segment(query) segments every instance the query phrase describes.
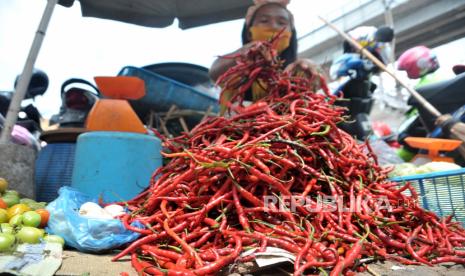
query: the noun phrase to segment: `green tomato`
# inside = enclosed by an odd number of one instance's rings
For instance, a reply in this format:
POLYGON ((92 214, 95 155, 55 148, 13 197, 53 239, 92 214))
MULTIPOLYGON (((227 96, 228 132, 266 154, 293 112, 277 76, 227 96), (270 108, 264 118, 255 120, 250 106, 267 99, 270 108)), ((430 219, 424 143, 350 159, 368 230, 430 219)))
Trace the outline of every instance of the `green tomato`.
POLYGON ((30 202, 26 203, 32 210, 43 209, 46 207, 46 204, 42 203, 34 202, 30 202))
POLYGON ((22 220, 23 225, 28 226, 34 227, 38 227, 39 226, 41 222, 41 218, 40 214, 39 214, 34 211, 28 211, 22 214, 23 217, 22 220))
POLYGON ((12 194, 5 194, 2 198, 2 200, 6 203, 8 207, 11 207, 19 203, 20 199, 18 195, 12 194))
POLYGON ((45 232, 40 230, 40 229, 33 227, 25 226, 20 229, 16 235, 16 237, 20 242, 27 243, 35 244, 40 242, 40 240, 43 236, 45 232))
POLYGON ((62 245, 63 246, 65 245, 65 241, 64 240, 61 236, 57 235, 47 235, 43 238, 44 240, 45 241, 51 243, 58 243, 62 245))
POLYGON ((4 223, 8 222, 9 218, 8 220, 8 213, 6 209, 0 209, 0 223, 4 223))
POLYGON ((9 224, 12 226, 21 226, 23 221, 23 216, 22 214, 18 214, 14 216, 9 220, 9 224))
POLYGON ((32 199, 28 198, 21 198, 20 201, 20 203, 28 204, 31 203, 36 203, 36 201, 32 199))
POLYGON ((6 190, 4 193, 4 195, 15 195, 19 197, 19 193, 15 190, 6 190))
POLYGON ((15 236, 12 234, 4 233, 0 233, 0 251, 2 252, 7 251, 11 251, 13 248, 15 241, 15 236))
POLYGON ((0 225, 0 229, 1 233, 15 234, 14 227, 8 223, 1 223, 0 225))

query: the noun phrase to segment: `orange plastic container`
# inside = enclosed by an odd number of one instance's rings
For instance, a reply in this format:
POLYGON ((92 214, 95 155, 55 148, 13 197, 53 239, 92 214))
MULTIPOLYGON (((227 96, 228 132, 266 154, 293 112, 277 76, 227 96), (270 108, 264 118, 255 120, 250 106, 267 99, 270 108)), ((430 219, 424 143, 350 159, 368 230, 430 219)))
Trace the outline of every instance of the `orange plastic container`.
POLYGON ((126 99, 137 99, 145 96, 145 88, 144 81, 136 77, 128 77, 120 76, 118 77, 95 77, 95 81, 101 93, 110 98, 98 100, 90 111, 86 121, 86 129, 93 131, 116 131, 140 133, 147 133, 143 124, 126 99))
POLYGON ((86 126, 89 131, 116 131, 140 133, 147 133, 146 129, 141 121, 135 113, 130 105, 126 100, 110 99, 99 99, 94 105, 87 117, 86 126))
POLYGON ((143 80, 137 77, 124 76, 110 77, 93 77, 101 93, 105 96, 109 98, 116 99, 127 99, 136 100, 142 98, 145 94, 145 84, 143 80))
MULTIPOLYGON (((407 137, 405 140, 408 145, 415 148, 425 149, 428 150, 427 157, 433 161, 437 161, 454 162, 452 158, 440 156, 440 151, 452 151, 459 147, 462 142, 461 140, 447 139, 432 138, 418 137, 407 137)), ((420 154, 415 157, 421 156, 420 154)))

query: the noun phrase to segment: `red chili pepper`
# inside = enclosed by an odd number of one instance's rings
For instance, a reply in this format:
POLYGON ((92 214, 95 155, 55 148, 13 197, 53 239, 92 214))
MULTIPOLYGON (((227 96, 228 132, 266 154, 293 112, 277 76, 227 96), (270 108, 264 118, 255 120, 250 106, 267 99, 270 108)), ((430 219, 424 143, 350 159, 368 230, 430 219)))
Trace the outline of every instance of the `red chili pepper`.
POLYGON ((168 235, 180 244, 185 252, 186 252, 192 257, 193 257, 196 263, 201 266, 204 265, 202 261, 195 250, 188 244, 187 244, 185 240, 181 239, 171 227, 169 227, 168 220, 170 217, 164 207, 167 201, 164 200, 160 206, 161 210, 165 214, 166 218, 163 222, 163 227, 167 234, 168 235))
POLYGON ((284 187, 282 183, 275 179, 271 176, 262 173, 253 167, 250 167, 249 169, 252 174, 256 176, 260 179, 270 184, 274 187, 280 192, 284 195, 290 195, 290 192, 284 187))
POLYGON ((215 261, 211 263, 200 268, 194 270, 195 275, 207 275, 216 273, 219 270, 223 267, 231 263, 232 262, 239 256, 242 249, 242 243, 241 239, 237 236, 233 235, 235 242, 235 248, 233 252, 229 255, 224 257, 222 257, 215 261))
POLYGON ((444 257, 440 257, 436 258, 431 261, 432 264, 446 263, 451 262, 449 263, 465 264, 465 258, 458 257, 452 256, 448 256, 444 257))
POLYGON ((255 206, 258 207, 263 206, 264 203, 256 197, 251 193, 246 190, 241 186, 237 184, 235 184, 237 191, 239 191, 240 195, 255 206))
POLYGON ((343 270, 344 268, 344 264, 345 262, 343 257, 339 257, 339 258, 336 264, 332 270, 331 271, 330 276, 338 276, 342 275, 343 270))
POLYGON ((199 239, 195 242, 189 245, 192 246, 190 247, 196 248, 206 243, 214 234, 213 232, 207 232, 199 239))
MULTIPOLYGON (((122 257, 128 254, 133 252, 143 244, 145 244, 150 243, 167 236, 167 232, 162 232, 158 234, 153 234, 149 235, 137 240, 134 242, 129 246, 112 258, 112 261, 116 261, 122 257)), ((187 222, 183 222, 172 228, 173 231, 177 232, 183 229, 187 226, 187 222)))
POLYGON ((408 239, 406 243, 406 248, 408 253, 418 261, 425 264, 429 266, 433 266, 432 265, 430 262, 423 258, 417 255, 417 254, 413 249, 411 245, 411 243, 416 237, 421 229, 423 225, 420 225, 413 231, 411 235, 408 239))
POLYGON ((325 261, 332 261, 336 260, 335 256, 337 256, 323 244, 319 242, 313 242, 311 247, 319 252, 325 261))
POLYGON ((233 186, 232 195, 233 193, 233 201, 236 208, 236 212, 238 216, 239 220, 240 223, 245 231, 249 232, 250 230, 250 226, 247 218, 245 214, 241 204, 239 201, 239 199, 236 187, 237 186, 233 186))
POLYGON ((172 251, 166 250, 161 249, 155 246, 144 244, 145 245, 141 245, 141 249, 145 250, 149 252, 152 252, 160 256, 162 256, 174 261, 175 261, 181 257, 182 255, 178 253, 172 251))
POLYGON ((141 276, 146 275, 146 272, 151 275, 166 275, 152 265, 144 261, 139 260, 136 254, 134 252, 131 256, 131 263, 132 265, 135 269, 141 276))
POLYGON ((368 231, 365 236, 355 243, 351 248, 351 249, 346 252, 346 257, 345 255, 343 267, 347 268, 351 268, 353 266, 356 259, 359 258, 361 250, 362 250, 363 244, 365 241, 370 232, 368 231))

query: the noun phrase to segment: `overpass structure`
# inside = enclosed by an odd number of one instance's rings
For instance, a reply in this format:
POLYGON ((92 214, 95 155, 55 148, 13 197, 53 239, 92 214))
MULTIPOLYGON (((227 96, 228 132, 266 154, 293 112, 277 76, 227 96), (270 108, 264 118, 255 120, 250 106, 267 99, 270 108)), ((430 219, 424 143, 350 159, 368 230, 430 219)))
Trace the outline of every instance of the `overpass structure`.
MULTIPOLYGON (((460 38, 465 37, 465 0, 391 0, 390 7, 394 25, 396 43, 395 48, 396 57, 409 48, 419 45, 425 45, 429 47, 435 47, 460 38)), ((342 53, 342 45, 343 39, 333 30, 322 22, 319 26, 299 38, 299 56, 312 59, 320 64, 327 65, 335 58, 342 53)), ((362 25, 380 26, 385 25, 385 13, 388 0, 353 0, 351 9, 346 8, 338 14, 326 18, 341 29, 347 31, 362 25)))

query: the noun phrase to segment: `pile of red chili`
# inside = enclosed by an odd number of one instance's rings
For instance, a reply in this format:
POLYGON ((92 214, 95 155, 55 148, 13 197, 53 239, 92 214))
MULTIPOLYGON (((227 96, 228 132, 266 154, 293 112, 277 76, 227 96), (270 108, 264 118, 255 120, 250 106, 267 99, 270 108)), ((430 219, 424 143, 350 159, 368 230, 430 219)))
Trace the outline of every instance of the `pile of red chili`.
POLYGON ((228 117, 215 117, 207 119, 183 136, 164 140, 165 156, 171 162, 156 171, 149 188, 127 203, 132 213, 122 218, 128 228, 141 233, 141 237, 116 256, 114 260, 131 253, 133 267, 142 274, 165 275, 214 275, 232 263, 252 260, 254 255, 242 256, 243 251, 255 248, 258 253, 270 246, 282 248, 295 255, 295 275, 306 273, 318 274, 321 270, 330 271, 331 275, 348 274, 365 269, 359 260, 366 257, 395 260, 403 264, 434 264, 446 262, 465 263, 465 251, 457 250, 465 243, 465 230, 450 218, 439 218, 433 213, 418 207, 418 193, 408 184, 400 187, 387 179, 386 173, 377 163, 367 144, 359 144, 349 135, 338 128, 337 124, 344 120, 343 109, 334 105, 336 98, 327 94, 308 91, 309 80, 291 77, 279 70, 278 61, 266 42, 251 48, 246 55, 237 57, 237 66, 229 70, 220 81, 225 90, 232 89, 239 92, 231 102, 242 102, 243 95, 257 79, 266 84, 268 96, 250 106, 230 105, 233 114, 228 117), (129 226, 135 219, 146 225, 145 230, 129 226))

